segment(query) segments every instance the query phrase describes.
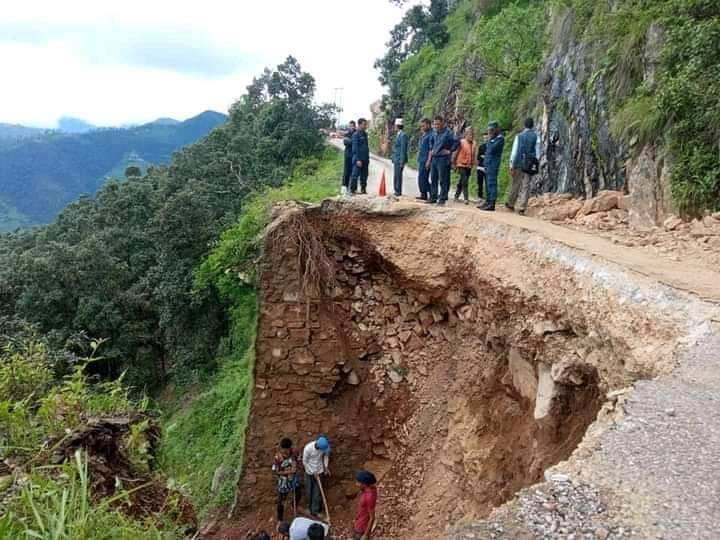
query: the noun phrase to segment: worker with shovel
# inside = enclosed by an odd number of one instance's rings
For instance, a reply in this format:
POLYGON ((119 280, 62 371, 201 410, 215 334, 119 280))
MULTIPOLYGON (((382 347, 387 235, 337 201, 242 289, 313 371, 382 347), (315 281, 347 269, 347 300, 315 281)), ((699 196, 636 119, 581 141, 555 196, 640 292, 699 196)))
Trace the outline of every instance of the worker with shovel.
POLYGON ((280 444, 280 448, 273 461, 272 469, 276 476, 277 484, 277 518, 280 523, 284 518, 285 503, 288 498, 292 498, 293 510, 295 516, 297 512, 297 503, 301 495, 301 489, 299 473, 300 455, 298 449, 293 447, 292 441, 288 438, 283 438, 280 444))
POLYGON ((305 481, 308 498, 309 509, 312 516, 317 517, 322 513, 324 494, 321 477, 330 475, 329 466, 329 456, 331 449, 328 439, 324 436, 320 436, 315 440, 310 442, 304 447, 302 460, 305 471, 305 481))

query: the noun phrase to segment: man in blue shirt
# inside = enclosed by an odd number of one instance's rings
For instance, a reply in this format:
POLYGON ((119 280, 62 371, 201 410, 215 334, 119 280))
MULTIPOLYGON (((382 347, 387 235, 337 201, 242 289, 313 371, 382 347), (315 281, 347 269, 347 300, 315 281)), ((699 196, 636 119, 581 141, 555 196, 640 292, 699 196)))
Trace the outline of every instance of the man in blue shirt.
POLYGON ((490 211, 494 211, 497 197, 499 172, 504 145, 504 138, 500 131, 499 126, 497 122, 490 122, 488 126, 488 135, 489 139, 486 143, 485 166, 487 189, 487 199, 483 205, 478 206, 481 210, 490 211))
POLYGON ((352 148, 353 170, 351 178, 350 187, 351 194, 355 194, 357 190, 359 182, 362 195, 367 193, 367 182, 369 170, 369 162, 370 156, 367 129, 367 120, 363 118, 359 118, 357 125, 357 129, 352 137, 352 148))
POLYGON ((422 135, 419 143, 418 162, 418 184, 420 196, 416 199, 425 201, 429 199, 430 184, 429 180, 430 174, 430 167, 428 163, 428 159, 434 142, 433 137, 433 133, 431 125, 431 120, 427 118, 423 118, 420 123, 420 128, 422 135))
POLYGON ((394 167, 394 176, 393 180, 394 190, 394 195, 399 198, 402 194, 403 170, 408 161, 408 137, 404 130, 403 118, 397 118, 395 122, 395 127, 397 132, 394 143, 392 156, 392 160, 394 167))
POLYGON ((431 167, 430 196, 428 203, 436 203, 443 206, 447 202, 450 185, 451 163, 451 156, 459 146, 459 142, 456 138, 451 130, 445 126, 444 118, 439 115, 435 117, 435 132, 433 140, 433 145, 429 159, 431 167))
POLYGON ((534 127, 534 122, 533 118, 526 118, 524 130, 515 137, 510 156, 510 171, 512 179, 512 187, 510 196, 506 204, 507 208, 512 211, 517 210, 519 214, 524 215, 527 208, 530 193, 533 174, 537 174, 537 169, 531 171, 532 165, 539 165, 539 159, 541 155, 541 142, 538 134, 534 127))

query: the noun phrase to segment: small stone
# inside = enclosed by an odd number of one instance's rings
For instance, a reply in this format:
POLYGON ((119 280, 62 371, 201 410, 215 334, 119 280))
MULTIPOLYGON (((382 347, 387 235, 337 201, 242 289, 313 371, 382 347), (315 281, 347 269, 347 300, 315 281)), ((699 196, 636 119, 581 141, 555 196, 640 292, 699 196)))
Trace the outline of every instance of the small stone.
POLYGON ((674 417, 676 414, 676 412, 674 408, 669 408, 665 410, 665 414, 671 417, 674 417))
POLYGON ((682 219, 676 216, 669 216, 663 223, 663 228, 667 231, 674 231, 683 223, 682 219))
POLYGON ((347 380, 348 384, 353 385, 351 386, 356 386, 360 384, 360 379, 356 372, 353 369, 348 375, 347 380))
POLYGON ((610 534, 608 530, 602 527, 598 527, 595 531, 595 539, 598 540, 606 540, 610 534))
POLYGON ((426 367, 425 366, 421 364, 422 365, 417 366, 417 370, 420 375, 424 377, 425 377, 428 375, 428 371, 426 367))
POLYGON ((402 382, 404 378, 403 375, 402 375, 395 370, 393 369, 392 369, 388 371, 388 375, 390 379, 394 384, 398 384, 402 382))
POLYGON ((446 295, 446 300, 449 306, 455 309, 461 306, 465 303, 465 300, 461 293, 457 291, 451 291, 446 295))

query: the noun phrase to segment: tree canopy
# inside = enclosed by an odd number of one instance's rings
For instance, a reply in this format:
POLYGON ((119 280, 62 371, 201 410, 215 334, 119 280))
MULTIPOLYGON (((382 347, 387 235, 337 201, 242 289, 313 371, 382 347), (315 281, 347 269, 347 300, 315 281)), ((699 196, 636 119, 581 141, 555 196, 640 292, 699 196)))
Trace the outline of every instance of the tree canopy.
POLYGON ((91 368, 111 376, 127 368, 131 383, 153 385, 172 375, 187 379, 210 367, 220 337, 226 332, 227 316, 211 290, 193 292, 193 270, 216 242, 221 232, 237 220, 247 196, 260 188, 282 184, 300 159, 322 154, 324 142, 320 128, 329 124, 329 109, 313 104, 315 85, 313 77, 303 71, 296 59, 289 57, 284 63, 255 79, 245 94, 231 109, 228 121, 211 132, 205 139, 178 152, 169 166, 151 167, 144 176, 129 173, 126 181, 111 181, 102 187, 95 198, 84 197, 68 206, 51 225, 0 237, 0 255, 5 263, 0 270, 0 313, 30 321, 55 344, 72 350, 81 346, 73 337, 80 334, 108 340, 102 360, 91 368))

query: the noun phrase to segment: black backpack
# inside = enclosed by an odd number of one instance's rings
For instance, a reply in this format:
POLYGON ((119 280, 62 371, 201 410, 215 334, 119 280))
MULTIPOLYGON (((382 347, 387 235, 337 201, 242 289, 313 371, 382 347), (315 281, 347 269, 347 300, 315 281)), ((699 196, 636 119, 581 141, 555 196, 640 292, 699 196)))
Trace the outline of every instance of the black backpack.
MULTIPOLYGON (((521 170, 525 173, 531 176, 537 175, 539 171, 539 156, 534 156, 528 151, 526 146, 523 142, 521 150, 522 151, 521 164, 521 170)), ((534 132, 537 142, 538 133, 534 132)), ((522 136, 527 135, 527 132, 520 135, 522 136)), ((536 144, 535 142, 532 147, 535 148, 536 144)), ((532 154, 535 154, 534 150, 532 154)))
POLYGON ((537 175, 539 172, 539 161, 536 157, 524 155, 522 161, 522 166, 521 168, 523 172, 531 176, 537 175))

